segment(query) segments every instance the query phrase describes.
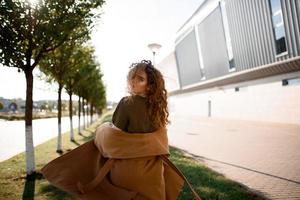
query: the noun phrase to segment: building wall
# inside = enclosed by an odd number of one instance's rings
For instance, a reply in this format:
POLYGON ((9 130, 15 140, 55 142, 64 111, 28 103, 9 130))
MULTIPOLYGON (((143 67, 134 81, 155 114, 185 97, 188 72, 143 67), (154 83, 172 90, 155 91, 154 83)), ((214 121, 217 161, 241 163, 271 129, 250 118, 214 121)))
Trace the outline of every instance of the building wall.
POLYGON ((229 28, 233 50, 234 58, 237 70, 238 71, 247 69, 271 63, 300 55, 300 31, 299 27, 300 19, 300 12, 299 8, 300 4, 300 0, 281 0, 285 31, 286 36, 287 54, 280 56, 276 56, 274 35, 273 30, 272 17, 270 5, 270 0, 253 0, 249 1, 245 0, 226 0, 226 6, 229 28))
POLYGON ((198 52, 196 38, 196 34, 194 30, 191 30, 183 39, 183 40, 178 43, 175 48, 176 58, 176 59, 178 66, 178 71, 180 75, 180 85, 184 86, 192 84, 200 81, 202 77, 201 69, 198 52))
POLYGON ((281 60, 292 57, 299 56, 300 54, 300 0, 282 0, 282 5, 284 21, 287 36, 288 55, 284 56, 286 57, 279 58, 276 60, 281 60))
POLYGON ((231 73, 261 66, 294 57, 300 56, 300 0, 281 0, 281 4, 283 20, 285 31, 287 52, 280 55, 276 55, 276 46, 274 33, 270 0, 207 0, 199 8, 190 20, 178 31, 175 43, 175 53, 177 61, 181 87, 192 85, 210 79, 223 76, 231 73), (228 64, 231 60, 236 70, 230 70, 228 64), (231 48, 233 59, 230 58, 228 48, 231 48), (221 9, 222 1, 225 6, 225 13, 221 9), (225 37, 226 33, 231 39, 225 37), (228 31, 224 30, 228 25, 228 31), (227 25, 224 21, 226 17, 227 25))
POLYGON ((292 78, 300 78, 300 72, 296 72, 257 80, 219 87, 188 93, 168 97, 170 114, 185 116, 202 116, 207 117, 209 114, 209 102, 210 100, 211 108, 210 112, 212 118, 225 118, 241 120, 266 121, 284 123, 300 124, 300 84, 285 86, 282 85, 282 80, 292 78), (236 87, 240 88, 238 92, 234 91, 236 87))
POLYGON ((171 114, 178 114, 182 116, 205 116, 221 118, 300 124, 300 71, 267 77, 249 81, 242 80, 238 83, 229 85, 221 85, 196 91, 191 89, 204 82, 210 82, 230 75, 255 68, 260 68, 264 69, 265 65, 296 57, 300 56, 300 0, 281 0, 281 4, 287 52, 277 55, 276 50, 276 43, 274 33, 272 12, 269 0, 206 0, 179 30, 175 42, 175 55, 178 71, 180 83, 179 89, 169 99, 169 109, 171 114), (296 84, 284 85, 284 79, 297 79, 296 84))
POLYGON ((203 21, 196 26, 199 38, 200 46, 202 57, 204 75, 206 80, 209 79, 222 76, 228 74, 229 65, 229 61, 226 44, 225 35, 223 27, 222 16, 220 7, 219 6, 213 10, 203 21))

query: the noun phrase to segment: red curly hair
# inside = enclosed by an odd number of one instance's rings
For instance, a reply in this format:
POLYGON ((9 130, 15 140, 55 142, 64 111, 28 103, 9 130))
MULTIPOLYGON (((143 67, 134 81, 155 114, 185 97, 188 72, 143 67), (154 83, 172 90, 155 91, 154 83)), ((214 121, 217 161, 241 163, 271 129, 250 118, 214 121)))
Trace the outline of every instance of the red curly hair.
POLYGON ((147 103, 148 113, 152 122, 153 122, 155 127, 164 127, 171 122, 168 120, 169 114, 167 105, 167 91, 165 88, 165 83, 161 72, 152 65, 151 61, 147 60, 143 60, 138 63, 133 63, 127 77, 127 85, 129 93, 132 95, 133 93, 131 89, 131 82, 138 71, 142 70, 146 73, 147 77, 147 94, 146 92, 147 99, 147 103))

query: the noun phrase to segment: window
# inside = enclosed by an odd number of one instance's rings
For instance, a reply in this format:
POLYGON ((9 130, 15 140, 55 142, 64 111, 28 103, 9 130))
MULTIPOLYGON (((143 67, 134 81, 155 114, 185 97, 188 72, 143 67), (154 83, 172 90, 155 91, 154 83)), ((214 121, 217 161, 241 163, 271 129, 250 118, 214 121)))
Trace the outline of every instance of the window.
POLYGON ((290 79, 286 79, 282 80, 282 84, 283 86, 294 85, 300 85, 300 78, 294 78, 290 79))
POLYGON ((271 9, 272 15, 273 27, 275 40, 276 48, 276 55, 278 55, 286 52, 287 51, 286 44, 286 38, 284 25, 283 20, 282 10, 281 5, 281 0, 270 0, 271 9))
POLYGON ((236 87, 234 88, 235 92, 244 92, 248 91, 248 86, 238 86, 240 87, 236 87))

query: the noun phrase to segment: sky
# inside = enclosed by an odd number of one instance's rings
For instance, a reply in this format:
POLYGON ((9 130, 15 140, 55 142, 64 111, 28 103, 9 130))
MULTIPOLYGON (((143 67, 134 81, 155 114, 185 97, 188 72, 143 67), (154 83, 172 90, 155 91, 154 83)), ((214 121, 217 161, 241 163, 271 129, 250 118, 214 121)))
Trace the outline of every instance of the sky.
MULTIPOLYGON (((174 49, 175 35, 178 30, 194 12, 200 5, 203 0, 187 0, 183 1, 167 0, 128 0, 124 1, 118 0, 107 0, 101 9, 102 14, 92 34, 92 43, 96 50, 96 55, 97 59, 101 65, 101 70, 104 75, 103 80, 106 87, 107 100, 118 102, 122 97, 126 95, 126 78, 129 67, 131 63, 140 61, 144 59, 152 59, 152 52, 148 49, 147 45, 151 43, 158 43, 163 46, 156 55, 155 59, 158 63, 174 49)), ((24 73, 18 73, 17 68, 12 68, 0 66, 0 97, 9 98, 20 98, 25 99, 26 91, 26 83, 24 73)), ((57 100, 57 84, 50 84, 38 78, 39 70, 35 69, 33 96, 33 100, 57 100)), ((68 95, 64 93, 61 98, 68 100, 68 95)))

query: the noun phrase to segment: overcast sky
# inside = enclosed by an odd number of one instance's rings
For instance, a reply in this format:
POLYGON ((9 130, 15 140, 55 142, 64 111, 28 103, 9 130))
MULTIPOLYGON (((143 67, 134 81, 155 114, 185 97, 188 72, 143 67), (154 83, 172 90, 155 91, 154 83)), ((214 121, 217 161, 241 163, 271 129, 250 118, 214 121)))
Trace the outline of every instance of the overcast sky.
MULTIPOLYGON (((101 69, 103 74, 107 92, 107 100, 118 101, 122 96, 126 95, 126 77, 130 64, 144 59, 152 59, 152 54, 147 46, 150 43, 160 43, 162 47, 156 58, 157 62, 165 56, 174 48, 175 34, 181 26, 194 12, 199 6, 203 0, 187 0, 183 1, 167 0, 128 0, 124 1, 118 0, 107 0, 102 9, 103 14, 92 36, 92 43, 96 49, 96 55, 98 60, 101 64, 101 69)), ((0 97, 9 98, 21 98, 25 99, 26 89, 25 77, 23 73, 18 73, 16 68, 0 67, 0 97)), ((50 99, 54 100, 57 99, 57 84, 49 85, 35 77, 34 82, 33 100, 50 99)), ((64 94, 62 99, 68 99, 68 95, 64 94)), ((34 69, 34 73, 39 74, 38 69, 34 69)))

